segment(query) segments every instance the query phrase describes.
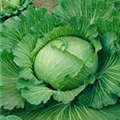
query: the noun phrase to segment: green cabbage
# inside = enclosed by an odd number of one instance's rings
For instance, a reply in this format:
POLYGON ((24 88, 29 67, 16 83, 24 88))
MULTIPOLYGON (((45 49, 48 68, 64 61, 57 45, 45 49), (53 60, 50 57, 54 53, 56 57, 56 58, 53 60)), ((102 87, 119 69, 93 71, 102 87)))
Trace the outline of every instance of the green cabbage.
POLYGON ((1 7, 1 15, 8 14, 12 12, 16 9, 18 9, 16 8, 20 6, 20 0, 9 0, 11 1, 7 0, 2 0, 0 1, 1 5, 0 3, 1 7))
POLYGON ((89 77, 93 72, 93 75, 96 71, 98 64, 98 60, 97 53, 95 53, 94 49, 91 44, 84 40, 76 37, 68 36, 66 37, 61 37, 54 40, 48 43, 45 47, 40 50, 36 57, 34 68, 35 68, 35 72, 38 78, 44 81, 52 86, 53 88, 58 89, 62 89, 66 90, 71 89, 78 87, 82 84, 84 83, 84 76, 83 77, 81 72, 84 67, 92 72, 88 74, 87 72, 83 75, 87 76, 89 77))
POLYGON ((0 17, 3 22, 4 20, 5 19, 13 15, 16 15, 18 12, 19 11, 24 9, 31 1, 32 0, 0 0, 0 17))
POLYGON ((13 17, 5 21, 0 27, 0 68, 0 100, 1 114, 0 119, 2 120, 10 118, 12 119, 35 120, 107 120, 120 120, 120 11, 116 5, 119 0, 58 0, 53 13, 51 13, 45 8, 37 8, 33 6, 30 6, 18 16, 13 17))

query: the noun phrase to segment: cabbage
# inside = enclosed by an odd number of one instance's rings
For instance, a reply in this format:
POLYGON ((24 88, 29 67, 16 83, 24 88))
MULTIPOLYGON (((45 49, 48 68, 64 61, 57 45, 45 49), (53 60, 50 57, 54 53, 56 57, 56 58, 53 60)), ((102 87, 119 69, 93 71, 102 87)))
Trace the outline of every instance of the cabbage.
MULTIPOLYGON (((94 49, 91 44, 84 40, 79 38, 70 36, 65 36, 67 37, 61 37, 54 40, 50 42, 39 51, 36 57, 35 63, 34 64, 35 72, 38 78, 44 81, 49 84, 54 88, 57 89, 64 89, 66 90, 75 88, 79 86, 84 83, 84 76, 82 76, 83 73, 81 72, 84 67, 85 67, 90 70, 93 74, 95 73, 98 65, 98 60, 97 53, 95 53, 94 49), (49 60, 48 58, 49 56, 49 60)), ((87 72, 83 75, 88 76, 92 75, 87 73, 87 72)))
POLYGON ((18 16, 13 17, 7 20, 1 25, 0 36, 1 36, 0 43, 0 62, 1 66, 0 75, 0 104, 2 115, 0 119, 6 119, 11 118, 11 119, 36 120, 104 120, 120 120, 120 12, 116 4, 120 1, 116 0, 58 0, 56 4, 54 12, 50 13, 46 8, 37 8, 31 5, 18 16))
POLYGON ((13 15, 15 15, 19 12, 17 11, 23 10, 26 6, 27 8, 27 5, 32 1, 30 0, 0 0, 0 17, 2 21, 3 21, 13 15))

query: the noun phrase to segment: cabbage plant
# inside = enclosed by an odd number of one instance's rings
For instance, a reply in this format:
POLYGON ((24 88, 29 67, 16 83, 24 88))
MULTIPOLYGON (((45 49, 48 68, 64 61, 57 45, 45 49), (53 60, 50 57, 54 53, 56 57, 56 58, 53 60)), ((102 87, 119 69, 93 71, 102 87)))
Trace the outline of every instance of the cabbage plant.
POLYGON ((32 1, 30 0, 0 0, 0 18, 3 19, 7 18, 13 15, 15 15, 20 11, 27 7, 27 5, 32 1))
POLYGON ((33 6, 29 6, 20 16, 16 16, 7 20, 2 24, 0 33, 1 37, 0 42, 0 61, 1 65, 0 80, 0 103, 2 114, 1 118, 5 119, 7 115, 15 115, 24 120, 98 120, 116 120, 120 119, 120 104, 119 100, 120 94, 120 11, 115 7, 116 1, 94 0, 65 0, 63 1, 58 1, 53 13, 51 13, 45 8, 34 8, 33 6))

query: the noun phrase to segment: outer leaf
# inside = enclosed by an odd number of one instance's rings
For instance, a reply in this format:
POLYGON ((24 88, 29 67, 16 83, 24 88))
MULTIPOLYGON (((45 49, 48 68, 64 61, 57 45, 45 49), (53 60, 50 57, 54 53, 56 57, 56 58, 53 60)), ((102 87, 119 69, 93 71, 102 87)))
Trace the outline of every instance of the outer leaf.
POLYGON ((85 105, 91 106, 95 108, 102 108, 104 106, 112 105, 116 103, 118 98, 119 95, 120 97, 120 86, 119 88, 120 84, 120 60, 118 56, 115 55, 110 57, 105 58, 105 56, 104 56, 100 59, 104 59, 104 62, 100 64, 100 68, 101 70, 98 75, 97 80, 93 85, 88 87, 79 97, 80 103, 83 103, 85 105))
POLYGON ((106 53, 111 55, 117 52, 119 48, 118 47, 117 45, 116 47, 118 40, 116 39, 118 39, 116 35, 117 34, 111 33, 107 33, 101 38, 101 42, 103 46, 104 52, 106 52, 106 53))
POLYGON ((29 87, 23 90, 21 90, 21 94, 28 102, 32 104, 37 105, 43 102, 45 104, 50 98, 52 94, 52 90, 51 90, 48 88, 44 86, 38 86, 34 87, 31 87, 33 88, 29 87))
POLYGON ((63 102, 65 104, 69 103, 74 100, 77 95, 82 91, 83 91, 83 90, 85 87, 85 85, 81 85, 81 86, 75 89, 67 91, 55 91, 54 95, 53 96, 54 99, 60 102, 63 102))
POLYGON ((21 17, 14 17, 7 20, 1 25, 1 29, 0 33, 1 37, 0 42, 0 46, 1 50, 0 51, 6 50, 10 50, 14 48, 14 46, 22 40, 25 34, 30 33, 30 28, 36 24, 44 15, 46 13, 46 9, 40 8, 38 8, 34 9, 33 6, 29 6, 28 9, 23 12, 20 16, 21 17))
POLYGON ((53 93, 54 92, 50 89, 46 87, 44 86, 46 85, 41 84, 43 85, 35 85, 31 84, 31 82, 30 81, 26 81, 21 79, 18 83, 17 85, 19 90, 20 89, 22 88, 21 93, 22 96, 30 103, 36 105, 38 105, 43 102, 44 104, 49 100, 53 93))
POLYGON ((22 30, 21 21, 18 17, 13 17, 15 18, 12 18, 8 20, 3 24, 2 23, 1 27, 0 36, 1 34, 0 44, 1 50, 0 51, 7 50, 8 50, 14 47, 15 44, 19 42, 22 38, 23 34, 22 30))
POLYGON ((20 73, 21 77, 24 77, 26 79, 32 79, 37 80, 37 79, 34 75, 33 69, 32 65, 33 67, 33 61, 34 61, 31 55, 31 53, 33 50, 35 46, 37 41, 36 38, 29 34, 25 36, 22 41, 18 43, 16 47, 13 51, 14 56, 15 54, 14 62, 21 68, 20 73))
POLYGON ((17 112, 19 113, 15 113, 18 111, 16 111, 11 114, 15 114, 19 116, 25 120, 97 120, 95 119, 102 120, 115 120, 119 119, 120 115, 119 117, 120 110, 120 106, 119 104, 113 105, 115 106, 110 106, 103 109, 99 110, 94 109, 83 106, 80 104, 76 104, 72 103, 65 105, 64 105, 60 103, 47 108, 46 107, 41 109, 36 110, 31 112, 19 111, 17 112))
MULTIPOLYGON (((0 19, 3 21, 12 16, 14 16, 20 13, 22 12, 20 11, 22 11, 26 8, 27 8, 30 3, 32 3, 32 0, 20 0, 20 6, 15 6, 17 7, 13 6, 14 7, 13 9, 11 5, 10 7, 6 9, 6 8, 2 11, 0 15, 0 19)), ((3 1, 4 1, 5 0, 3 0, 3 1)))
POLYGON ((97 21, 97 25, 99 33, 102 35, 103 35, 108 32, 116 33, 115 34, 119 37, 117 38, 120 38, 120 19, 117 17, 113 17, 112 20, 108 20, 100 19, 97 21))
POLYGON ((90 19, 89 19, 85 17, 80 17, 82 18, 76 17, 71 17, 70 19, 66 21, 66 24, 72 28, 79 33, 77 34, 78 36, 83 38, 87 40, 88 39, 92 37, 93 38, 94 38, 98 35, 97 28, 93 23, 91 23, 90 19))
POLYGON ((109 53, 107 52, 114 54, 112 53, 118 52, 116 53, 120 54, 120 19, 115 17, 110 21, 102 19, 99 19, 97 22, 98 30, 101 36, 103 36, 101 42, 102 40, 102 44, 105 51, 105 52, 109 53))
POLYGON ((74 100, 77 95, 85 88, 85 85, 83 85, 75 89, 67 91, 59 91, 53 90, 49 88, 42 84, 40 85, 36 85, 30 84, 32 83, 28 81, 28 82, 24 80, 20 80, 17 85, 18 89, 21 89, 21 94, 28 102, 32 104, 37 105, 43 102, 44 104, 53 96, 54 99, 60 102, 62 101, 65 104, 69 103, 69 102, 74 100))
POLYGON ((11 54, 6 52, 5 50, 4 52, 2 52, 0 60, 2 72, 1 70, 0 75, 0 99, 1 103, 0 101, 0 106, 2 106, 6 109, 9 109, 10 110, 16 107, 17 108, 24 107, 24 100, 19 93, 19 92, 16 87, 17 80, 18 80, 20 76, 19 75, 17 66, 14 64, 12 55, 11 54))
POLYGON ((3 117, 5 116, 0 116, 0 120, 23 120, 21 118, 13 115, 9 115, 11 116, 3 117))
POLYGON ((54 29, 52 28, 54 28, 56 23, 56 19, 55 16, 48 14, 47 14, 43 17, 41 18, 43 19, 39 20, 39 21, 32 29, 32 31, 36 33, 36 35, 40 36, 38 37, 45 36, 45 34, 52 30, 54 29))
POLYGON ((25 12, 24 10, 20 16, 20 20, 21 18, 24 23, 21 24, 24 24, 24 30, 29 33, 31 28, 35 25, 38 24, 38 23, 44 16, 45 15, 48 13, 46 8, 34 8, 33 6, 29 6, 27 10, 26 8, 25 12))
POLYGON ((90 19, 91 23, 93 23, 96 19, 101 17, 104 18, 109 18, 111 16, 113 8, 113 5, 109 5, 103 1, 99 0, 76 0, 78 1, 72 0, 65 0, 65 1, 60 4, 62 5, 60 5, 56 8, 55 13, 58 17, 59 16, 65 20, 75 16, 80 17, 85 17, 90 19))

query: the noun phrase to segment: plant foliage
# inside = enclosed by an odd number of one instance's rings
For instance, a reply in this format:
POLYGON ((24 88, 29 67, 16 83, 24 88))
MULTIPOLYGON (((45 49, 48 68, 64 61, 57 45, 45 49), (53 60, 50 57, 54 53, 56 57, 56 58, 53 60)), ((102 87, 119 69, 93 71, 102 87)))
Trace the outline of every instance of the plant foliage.
POLYGON ((0 0, 0 19, 3 21, 12 16, 18 14, 16 13, 20 13, 20 11, 24 10, 28 5, 28 4, 32 2, 31 0, 0 0))
POLYGON ((2 113, 0 120, 51 120, 116 120, 120 119, 120 100, 119 102, 120 94, 120 12, 117 6, 118 0, 65 0, 63 1, 57 1, 55 9, 53 13, 49 13, 46 8, 35 8, 30 6, 18 16, 13 17, 7 20, 2 24, 0 33, 1 37, 0 42, 0 61, 1 65, 0 78, 0 105, 2 113))

